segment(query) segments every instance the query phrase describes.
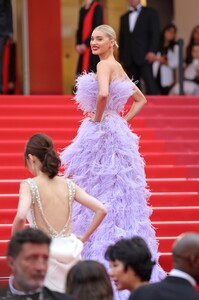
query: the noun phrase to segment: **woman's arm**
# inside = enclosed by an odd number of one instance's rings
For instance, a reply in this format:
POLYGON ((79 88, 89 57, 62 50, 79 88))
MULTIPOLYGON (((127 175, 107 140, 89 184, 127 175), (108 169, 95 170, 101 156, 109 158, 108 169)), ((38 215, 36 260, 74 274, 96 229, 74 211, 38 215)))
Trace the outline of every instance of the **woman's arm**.
POLYGON ((31 192, 29 187, 27 183, 21 183, 20 187, 19 196, 19 201, 17 211, 15 218, 13 222, 12 229, 11 233, 12 235, 19 230, 24 228, 25 226, 27 213, 30 208, 31 204, 31 192))
POLYGON ((99 92, 96 105, 96 110, 95 115, 93 119, 94 122, 100 122, 102 118, 107 102, 109 90, 110 76, 111 72, 110 67, 105 61, 100 61, 97 65, 97 76, 99 92))
POLYGON ((142 108, 146 103, 147 101, 145 97, 141 91, 140 91, 138 87, 134 86, 134 91, 135 89, 134 95, 133 93, 134 102, 129 111, 125 116, 124 119, 128 122, 136 115, 137 115, 142 108))
POLYGON ((89 226, 84 234, 81 238, 82 242, 86 242, 92 234, 97 228, 100 224, 106 215, 107 214, 107 210, 103 204, 95 198, 86 193, 86 192, 76 185, 75 186, 75 200, 84 206, 90 209, 94 212, 94 216, 89 226))

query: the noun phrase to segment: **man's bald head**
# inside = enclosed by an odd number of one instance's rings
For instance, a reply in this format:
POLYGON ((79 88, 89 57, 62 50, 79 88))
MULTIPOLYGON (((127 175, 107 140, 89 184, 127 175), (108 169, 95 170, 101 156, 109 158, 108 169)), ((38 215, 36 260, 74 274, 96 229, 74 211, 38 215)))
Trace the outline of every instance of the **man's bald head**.
POLYGON ((174 268, 178 269, 187 273, 190 275, 199 283, 199 234, 190 232, 191 233, 186 233, 179 236, 173 245, 172 252, 173 254, 174 268))

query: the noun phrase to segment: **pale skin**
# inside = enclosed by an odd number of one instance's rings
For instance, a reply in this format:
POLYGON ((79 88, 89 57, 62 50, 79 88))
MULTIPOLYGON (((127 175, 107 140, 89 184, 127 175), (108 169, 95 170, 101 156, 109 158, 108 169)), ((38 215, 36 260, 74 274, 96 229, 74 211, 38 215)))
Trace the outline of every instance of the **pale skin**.
MULTIPOLYGON (((109 89, 110 82, 117 79, 124 78, 130 80, 120 64, 116 60, 113 53, 115 45, 115 40, 110 38, 105 32, 96 29, 93 32, 91 38, 91 42, 90 42, 92 53, 99 56, 100 61, 97 65, 97 76, 99 91, 96 107, 96 111, 92 118, 93 122, 100 122, 104 118, 103 114, 107 104, 109 89)), ((123 118, 128 122, 137 115, 142 108, 147 102, 145 97, 141 91, 135 86, 134 88, 133 86, 134 94, 132 90, 134 102, 127 114, 123 118)))
MULTIPOLYGON (((29 170, 35 177, 33 178, 37 185, 38 186, 43 209, 46 218, 53 228, 59 232, 61 231, 65 224, 68 217, 68 190, 65 179, 57 176, 51 179, 47 175, 41 171, 41 164, 39 160, 36 156, 29 154, 27 164, 29 170)), ((90 209, 95 213, 89 227, 87 229, 83 236, 79 238, 83 243, 87 241, 92 234, 97 228, 101 223, 107 213, 105 206, 99 201, 95 198, 87 194, 86 192, 76 185, 75 186, 75 200, 84 206, 90 209)), ((26 183, 21 183, 20 187, 18 208, 17 213, 14 220, 12 228, 12 234, 25 227, 26 222, 26 218, 32 202, 31 197, 31 193, 29 185, 26 183)), ((42 229, 48 233, 46 228, 43 223, 39 215, 37 206, 35 206, 35 214, 36 222, 39 228, 42 229)))
POLYGON ((118 290, 123 290, 128 289, 126 290, 132 291, 140 286, 145 284, 149 282, 145 281, 141 281, 140 277, 139 277, 131 267, 128 267, 127 270, 125 270, 124 265, 122 261, 116 259, 115 261, 110 261, 110 267, 109 274, 111 278, 114 282, 117 289, 118 290))

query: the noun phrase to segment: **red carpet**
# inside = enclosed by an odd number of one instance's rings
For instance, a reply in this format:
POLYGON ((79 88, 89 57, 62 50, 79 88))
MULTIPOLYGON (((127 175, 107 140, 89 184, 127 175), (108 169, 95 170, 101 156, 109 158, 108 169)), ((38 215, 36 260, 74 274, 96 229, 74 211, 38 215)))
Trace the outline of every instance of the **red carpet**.
MULTIPOLYGON (((171 267, 171 246, 177 235, 189 231, 199 231, 199 103, 199 97, 157 97, 149 96, 148 103, 141 113, 132 122, 132 128, 140 137, 140 150, 146 162, 147 181, 152 193, 150 202, 154 210, 151 218, 159 240, 160 263, 167 272, 171 267)), ((19 186, 19 182, 30 175, 24 166, 23 157, 23 151, 26 140, 35 132, 45 132, 52 137, 58 150, 70 143, 71 139, 75 137, 82 115, 80 110, 76 110, 76 107, 69 96, 8 96, 1 97, 0 106, 0 279, 0 285, 4 284, 7 277, 10 273, 6 265, 5 257, 7 242, 10 237, 11 226, 17 207, 19 186)))

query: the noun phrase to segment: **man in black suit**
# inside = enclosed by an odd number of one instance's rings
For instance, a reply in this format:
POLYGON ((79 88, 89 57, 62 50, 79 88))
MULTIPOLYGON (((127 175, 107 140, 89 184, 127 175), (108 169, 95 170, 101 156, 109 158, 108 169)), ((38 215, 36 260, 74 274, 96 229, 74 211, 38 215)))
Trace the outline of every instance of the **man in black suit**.
POLYGON ((160 282, 146 285, 139 288, 134 291, 130 296, 129 300, 199 300, 199 292, 195 289, 195 285, 199 283, 199 233, 188 233, 187 234, 181 235, 176 241, 173 246, 172 252, 173 256, 173 268, 169 274, 170 275, 160 282))
POLYGON ((143 7, 140 2, 140 0, 129 0, 130 10, 121 17, 120 21, 119 44, 119 57, 120 61, 128 75, 131 79, 132 77, 134 81, 140 81, 140 78, 142 78, 145 84, 146 94, 159 94, 158 87, 152 73, 152 64, 155 59, 155 55, 157 51, 159 43, 160 28, 159 21, 159 17, 157 13, 153 8, 147 7, 143 7))
POLYGON ((74 299, 74 298, 64 294, 52 291, 47 288, 43 286, 44 279, 47 271, 48 263, 49 251, 49 247, 51 242, 51 238, 41 231, 36 229, 31 228, 27 228, 17 232, 11 239, 8 247, 7 256, 7 261, 12 273, 11 277, 9 279, 9 285, 0 289, 0 299, 3 300, 9 299, 10 300, 18 299, 21 300, 48 300, 52 299, 63 300, 70 300, 74 299))
POLYGON ((13 37, 13 29, 12 12, 11 1, 9 0, 0 0, 0 94, 4 93, 3 92, 3 57, 4 49, 6 42, 6 41, 9 37, 12 41, 13 37))

